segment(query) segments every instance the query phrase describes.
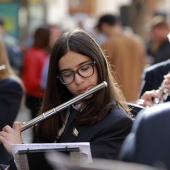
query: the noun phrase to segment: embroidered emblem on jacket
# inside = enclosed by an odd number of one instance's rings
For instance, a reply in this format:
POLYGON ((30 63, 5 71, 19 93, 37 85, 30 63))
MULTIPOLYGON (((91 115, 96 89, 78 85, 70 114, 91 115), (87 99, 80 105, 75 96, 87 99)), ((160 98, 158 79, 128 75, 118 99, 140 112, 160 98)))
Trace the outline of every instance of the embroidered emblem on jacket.
POLYGON ((73 128, 73 135, 77 137, 79 133, 77 129, 75 128, 73 128))

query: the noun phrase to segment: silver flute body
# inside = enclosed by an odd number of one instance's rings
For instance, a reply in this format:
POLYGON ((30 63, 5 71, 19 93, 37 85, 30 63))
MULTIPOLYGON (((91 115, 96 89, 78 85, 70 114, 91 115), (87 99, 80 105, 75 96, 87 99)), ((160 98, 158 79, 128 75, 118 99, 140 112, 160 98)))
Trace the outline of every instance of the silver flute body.
POLYGON ((41 121, 42 121, 53 115, 58 112, 63 110, 68 107, 80 100, 90 95, 103 88, 107 86, 107 83, 104 81, 88 91, 68 101, 44 113, 43 113, 35 118, 25 123, 23 123, 22 127, 22 131, 26 130, 27 129, 36 125, 41 121))

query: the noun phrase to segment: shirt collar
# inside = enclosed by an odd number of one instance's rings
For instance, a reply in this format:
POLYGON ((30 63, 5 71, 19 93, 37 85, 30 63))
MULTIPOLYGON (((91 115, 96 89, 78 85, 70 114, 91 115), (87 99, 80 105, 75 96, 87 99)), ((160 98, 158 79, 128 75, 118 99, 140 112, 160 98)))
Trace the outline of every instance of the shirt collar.
MULTIPOLYGON (((75 110, 80 111, 80 109, 83 103, 81 103, 77 105, 72 105, 72 106, 75 110)), ((82 110, 82 109, 81 108, 81 110, 82 110)))

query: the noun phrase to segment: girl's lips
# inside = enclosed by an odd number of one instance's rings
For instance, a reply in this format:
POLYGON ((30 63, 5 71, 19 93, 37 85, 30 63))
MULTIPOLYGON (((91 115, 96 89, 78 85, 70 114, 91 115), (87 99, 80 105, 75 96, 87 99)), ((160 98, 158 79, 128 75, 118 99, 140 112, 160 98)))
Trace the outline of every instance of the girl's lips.
POLYGON ((84 93, 92 88, 92 86, 89 86, 80 90, 79 91, 80 93, 84 93))

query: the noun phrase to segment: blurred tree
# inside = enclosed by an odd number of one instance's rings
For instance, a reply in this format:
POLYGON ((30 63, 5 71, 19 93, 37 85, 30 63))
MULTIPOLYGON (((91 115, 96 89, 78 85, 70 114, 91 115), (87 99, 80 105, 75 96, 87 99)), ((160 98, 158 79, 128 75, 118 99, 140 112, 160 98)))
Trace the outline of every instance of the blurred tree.
POLYGON ((154 15, 157 5, 161 0, 132 0, 132 2, 128 9, 128 21, 129 25, 133 30, 136 33, 144 37, 145 33, 145 23, 154 15))
POLYGON ((138 34, 143 35, 143 29, 145 21, 146 18, 148 14, 147 12, 148 0, 132 0, 132 4, 129 7, 129 15, 128 13, 129 19, 129 26, 132 27, 133 31, 138 34))

